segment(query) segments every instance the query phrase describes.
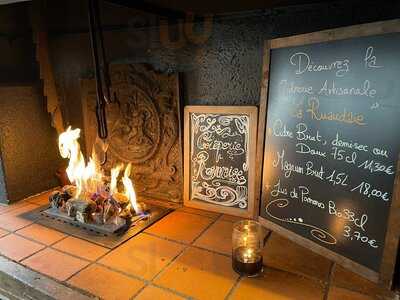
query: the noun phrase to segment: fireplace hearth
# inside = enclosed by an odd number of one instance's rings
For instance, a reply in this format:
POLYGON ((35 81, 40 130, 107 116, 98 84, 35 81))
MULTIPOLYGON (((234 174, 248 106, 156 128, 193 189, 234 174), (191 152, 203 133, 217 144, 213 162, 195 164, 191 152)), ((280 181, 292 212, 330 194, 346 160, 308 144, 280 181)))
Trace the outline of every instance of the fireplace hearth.
POLYGON ((58 140, 60 155, 69 161, 65 172, 68 183, 61 187, 51 192, 48 198, 51 207, 46 206, 36 212, 45 220, 44 225, 84 238, 104 246, 112 248, 146 228, 170 212, 170 209, 149 205, 142 201, 138 201, 134 187, 134 183, 130 177, 132 166, 131 162, 125 166, 120 162, 113 166, 109 173, 103 168, 108 146, 104 141, 98 140, 93 147, 92 155, 86 160, 81 150, 79 141, 80 135, 80 129, 73 129, 69 126, 66 131, 60 134, 58 140), (123 175, 120 174, 124 168, 123 175))
POLYGON ((105 225, 101 225, 90 223, 82 223, 61 213, 57 210, 46 205, 42 206, 23 215, 23 217, 29 220, 33 220, 38 224, 63 232, 69 235, 77 237, 107 248, 113 249, 140 233, 173 211, 175 209, 150 203, 146 203, 147 208, 147 212, 141 216, 132 217, 122 226, 117 227, 117 226, 111 224, 105 225))

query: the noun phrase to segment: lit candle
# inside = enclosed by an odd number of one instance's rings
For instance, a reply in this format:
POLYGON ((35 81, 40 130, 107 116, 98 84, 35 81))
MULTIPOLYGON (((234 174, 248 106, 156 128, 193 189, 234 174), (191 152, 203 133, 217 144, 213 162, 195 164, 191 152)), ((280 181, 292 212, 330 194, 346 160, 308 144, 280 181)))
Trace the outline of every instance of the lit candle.
POLYGON ((263 245, 260 226, 257 222, 249 220, 241 221, 235 224, 233 232, 232 268, 238 273, 247 276, 257 276, 262 270, 262 266, 263 260, 261 251, 263 245))

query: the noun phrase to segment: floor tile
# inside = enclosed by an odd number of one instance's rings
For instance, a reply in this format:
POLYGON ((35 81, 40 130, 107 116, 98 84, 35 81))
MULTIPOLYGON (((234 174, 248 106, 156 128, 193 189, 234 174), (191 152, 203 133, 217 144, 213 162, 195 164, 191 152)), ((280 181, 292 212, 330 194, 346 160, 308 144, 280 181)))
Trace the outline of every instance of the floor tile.
POLYGON ((21 263, 39 272, 54 278, 58 280, 63 281, 67 279, 88 265, 89 263, 85 261, 57 251, 50 248, 47 248, 26 259, 21 263))
POLYGON ((47 245, 50 245, 60 240, 66 236, 66 235, 60 232, 46 227, 38 224, 33 224, 29 226, 17 231, 18 234, 23 236, 29 238, 47 245))
POLYGON ((165 290, 161 288, 149 285, 143 291, 142 290, 136 298, 135 296, 135 300, 156 300, 154 299, 161 300, 182 300, 186 299, 173 293, 165 290))
POLYGON ((8 234, 9 232, 5 230, 1 229, 0 230, 0 237, 2 237, 8 234))
POLYGON ((332 273, 331 282, 331 286, 335 286, 349 289, 357 291, 364 294, 373 295, 380 295, 382 292, 376 284, 348 270, 338 265, 335 265, 332 273))
POLYGON ((264 264, 271 267, 299 274, 304 276, 326 281, 330 271, 331 261, 309 250, 290 241, 275 233, 272 233, 268 240, 266 245, 263 250, 264 264))
POLYGON ((32 203, 29 203, 25 201, 22 201, 8 205, 0 205, 0 214, 3 214, 7 212, 10 212, 17 209, 25 206, 32 203))
POLYGON ((232 234, 233 222, 221 221, 218 220, 210 227, 195 241, 194 245, 208 249, 214 251, 230 255, 232 250, 232 234))
POLYGON ((0 223, 0 227, 7 230, 12 231, 14 231, 20 229, 33 223, 33 221, 27 219, 22 216, 22 214, 26 213, 33 210, 37 208, 37 206, 33 204, 28 204, 11 211, 9 211, 0 215, 1 222, 0 223))
POLYGON ((246 219, 240 217, 228 215, 225 214, 221 216, 220 220, 225 221, 227 221, 235 223, 246 219))
POLYGON ((144 282, 141 281, 110 270, 104 267, 97 265, 91 265, 72 277, 68 282, 69 283, 77 287, 87 291, 105 300, 129 300, 144 286, 144 282))
POLYGON ((186 213, 175 211, 162 219, 156 223, 146 230, 146 232, 151 233, 158 236, 164 237, 178 241, 186 243, 190 243, 194 241, 207 226, 208 226, 214 221, 210 218, 198 215, 186 213))
POLYGON ((377 299, 375 297, 367 296, 367 295, 356 292, 341 288, 333 287, 331 287, 329 291, 327 300, 339 300, 337 299, 344 300, 373 300, 377 299))
POLYGON ((179 244, 145 234, 140 234, 136 236, 112 251, 98 262, 109 267, 126 273, 131 275, 138 276, 142 278, 150 280, 157 274, 175 257, 183 250, 183 246, 179 244))
POLYGON ((38 195, 33 196, 26 199, 26 201, 34 204, 41 205, 49 204, 49 197, 54 190, 56 190, 57 189, 52 189, 52 190, 44 192, 38 195))
POLYGON ((177 210, 179 212, 183 212, 195 214, 208 217, 214 219, 216 219, 220 217, 221 215, 220 213, 212 212, 204 210, 197 209, 189 207, 182 207, 177 210))
POLYGON ((84 240, 73 237, 70 236, 53 245, 52 247, 59 250, 85 259, 93 261, 97 259, 107 253, 109 249, 100 246, 86 241, 84 240))
POLYGON ((167 269, 163 271, 159 277, 153 281, 157 284, 172 289, 197 299, 224 299, 239 276, 232 270, 231 263, 231 259, 223 255, 212 253, 208 251, 195 248, 188 248, 185 252, 169 265, 167 269))
POLYGON ((45 246, 39 244, 28 240, 22 237, 18 236, 14 234, 10 234, 0 239, 0 253, 15 261, 19 261, 23 259, 44 248, 45 246))
POLYGON ((324 288, 322 284, 315 280, 309 279, 282 271, 267 269, 260 277, 254 278, 249 278, 245 277, 241 279, 232 294, 229 300, 242 300, 257 299, 280 300, 322 300, 324 297, 324 288))

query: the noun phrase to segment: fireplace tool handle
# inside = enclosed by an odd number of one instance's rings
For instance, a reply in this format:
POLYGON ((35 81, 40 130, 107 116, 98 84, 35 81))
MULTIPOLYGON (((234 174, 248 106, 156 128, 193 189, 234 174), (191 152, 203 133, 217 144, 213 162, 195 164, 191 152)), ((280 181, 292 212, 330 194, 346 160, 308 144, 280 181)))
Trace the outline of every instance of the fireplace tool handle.
MULTIPOLYGON (((96 117, 97 121, 98 135, 103 141, 107 139, 108 135, 107 123, 105 106, 106 104, 106 98, 104 94, 103 87, 103 77, 105 82, 104 83, 106 90, 107 96, 110 96, 109 89, 109 80, 108 73, 105 72, 106 67, 105 60, 105 54, 104 47, 102 39, 103 39, 99 17, 98 0, 88 0, 89 7, 88 8, 89 28, 93 59, 96 85, 96 117), (103 76, 102 76, 98 49, 97 44, 97 31, 99 31, 99 35, 101 48, 102 52, 103 68, 103 76)), ((107 160, 107 154, 105 151, 104 156, 104 160, 100 163, 103 165, 107 160)))
POLYGON ((102 71, 102 78, 104 81, 104 98, 107 103, 112 103, 116 101, 112 98, 110 90, 111 82, 109 72, 104 45, 104 38, 103 34, 101 18, 99 6, 99 0, 93 0, 93 4, 92 4, 96 28, 98 35, 98 39, 100 50, 100 57, 101 61, 100 63, 100 67, 102 71))

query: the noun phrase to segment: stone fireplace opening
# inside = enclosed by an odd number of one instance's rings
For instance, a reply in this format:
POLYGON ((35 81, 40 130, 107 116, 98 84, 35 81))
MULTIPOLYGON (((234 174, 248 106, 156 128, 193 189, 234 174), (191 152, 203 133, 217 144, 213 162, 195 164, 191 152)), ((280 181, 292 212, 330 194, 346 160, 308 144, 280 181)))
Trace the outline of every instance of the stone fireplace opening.
MULTIPOLYGON (((105 141, 97 138, 96 115, 96 96, 94 80, 85 79, 81 80, 83 125, 82 129, 69 127, 57 137, 49 136, 47 143, 58 146, 57 173, 61 187, 55 189, 49 196, 50 208, 46 205, 29 214, 27 218, 35 218, 38 223, 54 228, 110 248, 115 247, 143 230, 170 212, 182 202, 182 162, 179 85, 178 76, 174 74, 163 74, 144 64, 113 64, 110 68, 112 92, 115 101, 107 105, 106 112, 109 136, 105 141), (82 152, 81 144, 85 145, 86 152, 82 152)), ((32 181, 36 194, 57 185, 50 181, 47 186, 36 186, 32 181)), ((51 131, 50 123, 41 124, 43 130, 51 131)), ((4 152, 8 155, 10 148, 6 148, 4 152)), ((49 156, 42 159, 48 160, 49 156)))
MULTIPOLYGON (((110 132, 106 140, 99 139, 96 117, 96 80, 90 76, 82 76, 79 80, 79 93, 73 104, 61 99, 66 92, 60 87, 51 64, 49 38, 40 20, 40 9, 34 4, 19 4, 19 10, 32 14, 33 37, 37 61, 35 67, 39 70, 41 82, 17 84, 0 87, 1 104, 0 133, 0 202, 10 204, 42 192, 55 189, 49 197, 50 209, 46 205, 27 216, 47 226, 85 238, 108 247, 114 247, 141 231, 167 214, 182 203, 182 184, 181 101, 178 72, 159 72, 150 65, 143 63, 116 63, 109 65, 111 100, 106 107, 106 124, 110 132), (65 127, 78 117, 81 121, 79 127, 65 127)), ((26 30, 31 24, 24 24, 26 30)))

